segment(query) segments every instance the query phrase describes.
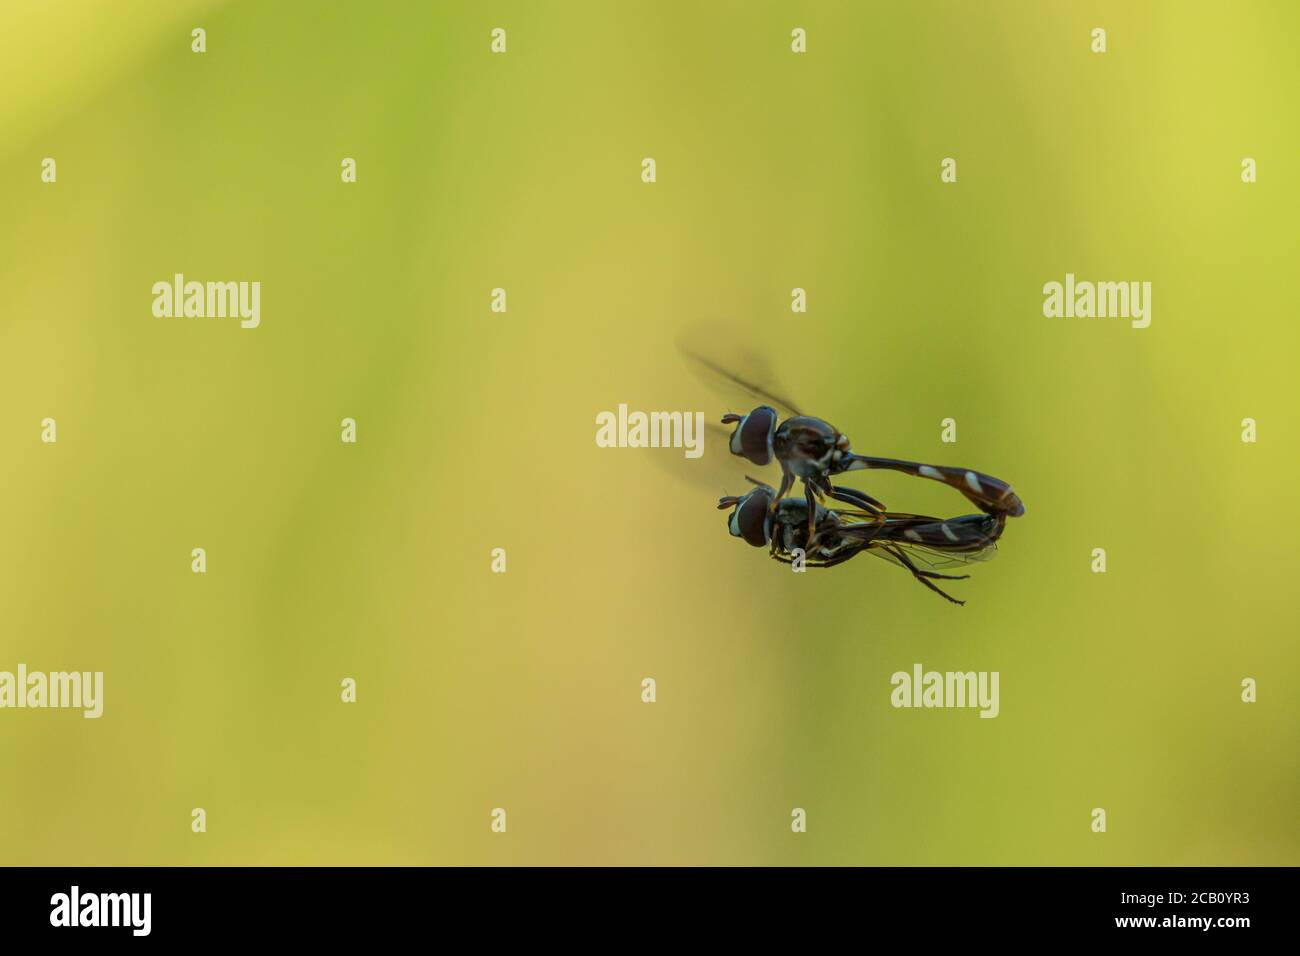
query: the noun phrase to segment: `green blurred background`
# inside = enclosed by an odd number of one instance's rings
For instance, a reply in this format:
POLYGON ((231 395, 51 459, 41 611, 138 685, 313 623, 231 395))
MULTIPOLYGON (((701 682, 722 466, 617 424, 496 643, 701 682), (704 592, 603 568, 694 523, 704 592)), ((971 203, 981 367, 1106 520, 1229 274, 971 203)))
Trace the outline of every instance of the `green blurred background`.
MULTIPOLYGON (((1297 864, 1300 858, 1295 558, 1297 169, 1298 7, 1292 3, 366 2, 5 2, 0 16, 0 668, 104 670, 106 712, 0 711, 0 862, 15 864, 1297 864), (956 609, 878 560, 798 576, 724 534, 716 444, 683 482, 681 452, 597 449, 593 416, 613 408, 723 410, 677 355, 673 339, 696 322, 731 321, 807 407, 843 427, 859 451, 975 467, 1009 480, 1028 504, 995 560, 952 588, 970 604, 956 609), (928 668, 1001 671, 1001 715, 891 709, 889 675, 918 661, 928 668), (152 317, 150 285, 178 271, 194 279, 262 281, 262 325, 152 317), (1153 282, 1153 324, 1043 318, 1041 285, 1070 271, 1082 278, 1153 282), (489 53, 489 30, 508 29, 508 54, 489 53), (342 417, 358 420, 358 445, 339 442, 342 417), (507 549, 508 574, 489 573, 491 548, 507 549), (789 312, 794 286, 808 289, 808 315, 789 312), (492 288, 507 288, 509 313, 488 311, 492 288), (508 833, 490 833, 491 808, 508 809, 508 833), (340 679, 358 680, 358 703, 339 702, 340 679), (342 157, 357 158, 359 182, 340 183, 342 157), (1258 159, 1259 183, 1239 181, 1244 156, 1258 159), (808 30, 808 54, 789 52, 794 26, 808 30), (208 833, 190 832, 190 808, 207 809, 208 833), (58 444, 39 442, 44 417, 58 419, 58 444), (190 53, 190 29, 206 28, 208 53, 190 53), (193 547, 207 548, 208 574, 190 573, 193 547), (1090 573, 1092 548, 1107 548, 1109 572, 1090 573), (44 156, 58 160, 58 184, 39 181, 44 156), (945 156, 958 159, 958 183, 938 181, 945 156), (1095 26, 1107 28, 1109 53, 1089 52, 1095 26), (958 444, 939 442, 944 417, 958 420, 958 444), (1259 420, 1258 444, 1240 442, 1245 416, 1259 420), (1091 808, 1107 809, 1108 833, 1090 832, 1091 808), (658 160, 658 183, 639 181, 644 156, 658 160), (1259 703, 1239 701, 1246 676, 1259 681, 1259 703), (808 810, 808 833, 790 832, 794 806, 808 810), (642 678, 658 680, 658 702, 640 702, 642 678)), ((957 514, 966 503, 935 484, 886 474, 857 482, 897 509, 957 514)))

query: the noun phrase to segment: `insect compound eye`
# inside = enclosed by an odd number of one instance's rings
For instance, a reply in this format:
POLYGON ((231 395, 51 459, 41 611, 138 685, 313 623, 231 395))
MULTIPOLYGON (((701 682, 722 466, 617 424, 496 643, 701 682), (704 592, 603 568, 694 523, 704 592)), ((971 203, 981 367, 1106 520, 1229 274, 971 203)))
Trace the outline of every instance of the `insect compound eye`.
POLYGON ((758 547, 765 546, 769 541, 768 513, 770 504, 770 491, 760 488, 744 496, 738 503, 728 520, 728 525, 731 535, 745 539, 748 544, 758 547))
POLYGON ((776 410, 769 406, 760 406, 754 409, 739 422, 730 439, 730 449, 733 454, 742 456, 757 465, 764 466, 770 463, 774 456, 772 443, 778 422, 776 410))

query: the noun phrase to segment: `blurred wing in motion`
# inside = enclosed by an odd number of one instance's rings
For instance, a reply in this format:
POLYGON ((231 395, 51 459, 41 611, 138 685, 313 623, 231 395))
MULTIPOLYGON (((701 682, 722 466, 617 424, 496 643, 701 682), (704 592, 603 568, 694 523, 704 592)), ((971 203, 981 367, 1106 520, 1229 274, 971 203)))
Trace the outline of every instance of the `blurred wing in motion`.
POLYGON ((747 343, 747 338, 743 330, 718 323, 696 323, 680 334, 676 341, 677 348, 694 372, 717 394, 733 404, 723 410, 743 414, 756 406, 765 404, 774 407, 783 418, 802 415, 793 400, 784 396, 767 361, 747 343))
POLYGON ((730 429, 716 421, 710 422, 706 417, 704 429, 703 454, 698 458, 686 458, 681 449, 671 448, 650 449, 647 453, 656 466, 665 473, 708 494, 703 501, 711 506, 719 496, 730 494, 742 494, 749 488, 744 476, 747 470, 752 472, 756 466, 740 457, 732 454, 729 449, 730 429))
MULTIPOLYGON (((714 502, 721 495, 743 493, 748 487, 744 475, 762 466, 731 453, 729 445, 735 425, 723 425, 720 420, 725 412, 746 414, 759 404, 771 405, 783 418, 799 414, 790 401, 780 396, 771 384, 774 380, 768 364, 757 352, 745 345, 745 335, 741 329, 718 323, 694 323, 676 338, 675 344, 686 365, 717 400, 691 403, 691 407, 705 412, 704 453, 699 459, 685 459, 680 452, 669 449, 657 450, 651 457, 662 470, 710 494, 714 502)), ((771 484, 779 483, 779 478, 770 478, 771 484)))

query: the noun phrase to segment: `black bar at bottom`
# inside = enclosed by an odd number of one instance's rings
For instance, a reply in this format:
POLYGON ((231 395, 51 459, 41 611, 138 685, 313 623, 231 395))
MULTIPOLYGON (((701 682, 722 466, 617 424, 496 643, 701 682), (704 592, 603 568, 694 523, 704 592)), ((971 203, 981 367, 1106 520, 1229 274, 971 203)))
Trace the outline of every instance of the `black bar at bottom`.
POLYGON ((0 923, 7 943, 22 939, 83 944, 155 940, 171 943, 283 940, 301 943, 373 942, 432 933, 431 941, 498 937, 511 929, 534 941, 599 937, 610 943, 647 934, 661 943, 718 936, 733 944, 748 937, 766 941, 784 931, 809 943, 839 929, 862 941, 887 938, 899 932, 924 941, 1130 937, 1137 941, 1209 939, 1226 945, 1258 935, 1290 934, 1289 899, 1294 870, 1254 868, 940 869, 386 869, 338 868, 31 868, 0 870, 0 923))

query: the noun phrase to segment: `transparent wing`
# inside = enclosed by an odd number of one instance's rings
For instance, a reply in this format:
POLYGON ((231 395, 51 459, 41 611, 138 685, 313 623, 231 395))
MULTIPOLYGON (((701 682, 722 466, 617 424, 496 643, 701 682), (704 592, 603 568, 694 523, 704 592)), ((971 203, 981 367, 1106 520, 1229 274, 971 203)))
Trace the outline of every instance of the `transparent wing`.
POLYGON ((729 443, 734 426, 721 424, 722 415, 729 412, 744 414, 759 404, 770 404, 784 417, 796 416, 798 411, 772 388, 773 377, 765 360, 751 349, 746 349, 744 331, 721 323, 696 322, 676 337, 675 344, 684 362, 709 393, 692 399, 689 406, 703 411, 705 416, 704 453, 699 459, 684 459, 680 452, 656 453, 651 458, 666 473, 715 497, 742 493, 752 487, 745 480, 746 473, 753 473, 772 486, 780 483, 778 466, 773 464, 761 469, 749 461, 730 452, 729 443))
POLYGON ((704 492, 708 492, 713 499, 730 494, 743 494, 753 486, 746 479, 746 474, 753 474, 769 484, 780 484, 780 472, 775 464, 763 469, 729 451, 730 429, 718 423, 706 423, 702 455, 695 459, 686 459, 680 449, 651 449, 645 454, 664 474, 704 492))
POLYGON ((850 537, 859 537, 864 540, 866 550, 902 567, 902 562, 888 549, 898 549, 919 566, 934 570, 990 560, 996 555, 1002 524, 985 515, 969 515, 947 520, 929 516, 887 511, 882 522, 863 512, 846 509, 836 511, 847 527, 842 527, 841 532, 850 537))
MULTIPOLYGON (((847 561, 859 554, 872 554, 906 570, 906 565, 885 547, 903 552, 917 567, 927 570, 939 570, 989 560, 997 554, 996 542, 990 542, 978 550, 966 552, 946 552, 921 545, 906 544, 890 541, 868 541, 857 547, 844 552, 831 559, 806 556, 804 560, 806 566, 814 568, 830 567, 847 561)), ((792 554, 779 549, 772 557, 785 564, 792 563, 792 554)))
POLYGON ((901 567, 906 567, 895 555, 886 550, 885 545, 903 552, 919 567, 936 570, 991 560, 997 554, 997 544, 992 540, 978 549, 969 551, 950 551, 918 544, 898 541, 873 541, 864 549, 868 552, 901 567))
POLYGON ((802 415, 794 401, 785 395, 765 358, 748 343, 750 337, 743 330, 720 323, 696 323, 681 333, 676 340, 678 350, 692 370, 717 394, 733 404, 725 410, 743 414, 758 404, 772 405, 784 418, 802 415))

